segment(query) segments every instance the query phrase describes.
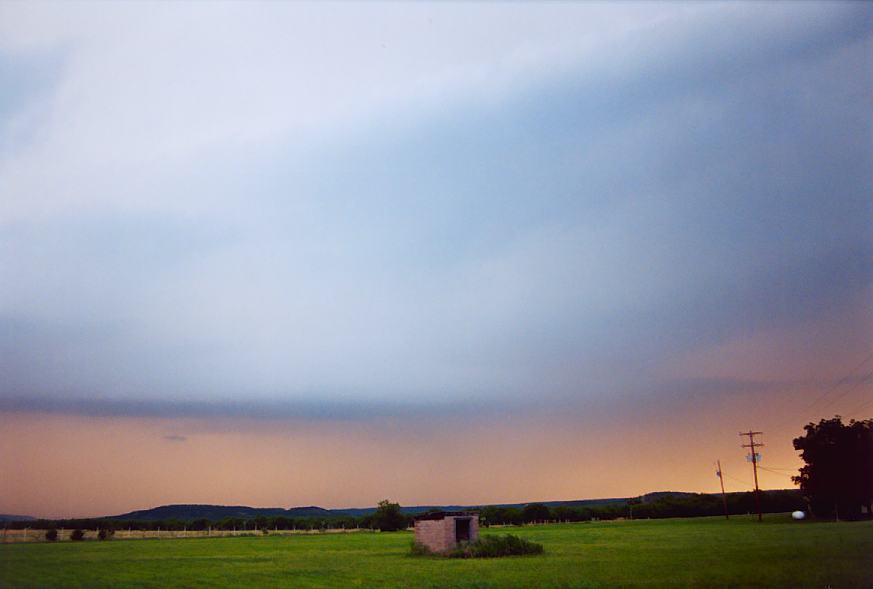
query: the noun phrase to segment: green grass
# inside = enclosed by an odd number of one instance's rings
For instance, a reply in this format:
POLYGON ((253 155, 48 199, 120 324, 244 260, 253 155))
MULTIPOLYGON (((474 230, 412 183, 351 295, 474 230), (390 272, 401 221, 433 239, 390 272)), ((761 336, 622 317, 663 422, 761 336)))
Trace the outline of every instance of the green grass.
POLYGON ((873 523, 794 522, 784 515, 773 515, 760 525, 749 518, 712 518, 607 522, 483 530, 483 534, 510 532, 545 545, 545 555, 489 559, 452 559, 408 556, 412 533, 355 534, 164 540, 144 540, 47 544, 12 544, 0 546, 0 587, 299 587, 482 588, 527 587, 577 588, 602 587, 846 588, 873 587, 873 523))

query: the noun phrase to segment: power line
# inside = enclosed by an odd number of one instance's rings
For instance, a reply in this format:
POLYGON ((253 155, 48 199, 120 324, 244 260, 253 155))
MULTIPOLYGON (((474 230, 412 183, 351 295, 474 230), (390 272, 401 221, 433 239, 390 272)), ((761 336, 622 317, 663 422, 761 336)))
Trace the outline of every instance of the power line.
MULTIPOLYGON (((868 356, 838 381, 804 408, 801 411, 801 415, 806 415, 809 410, 834 391, 850 379, 857 371, 868 363, 873 357, 873 351, 868 356)), ((788 423, 787 421, 779 424, 778 428, 780 428, 788 423)), ((873 372, 872 372, 860 382, 862 382, 871 376, 873 376, 873 372)), ((845 394, 839 396, 838 399, 843 397, 845 394)))
POLYGON ((839 395, 833 398, 830 403, 825 406, 831 406, 839 400, 845 398, 849 394, 853 392, 870 379, 873 378, 873 370, 865 375, 859 380, 854 383, 854 385, 839 395))
MULTIPOLYGON (((778 470, 792 472, 798 471, 796 467, 792 468, 789 468, 770 466, 769 465, 765 468, 768 468, 774 470, 778 470)), ((759 462, 759 467, 760 465, 763 469, 764 467, 765 466, 761 466, 760 461, 759 462)))
MULTIPOLYGON (((863 403, 854 410, 849 413, 851 414, 857 414, 864 410, 868 407, 873 406, 873 399, 870 400, 863 403)), ((863 384, 867 380, 873 377, 873 373, 870 373, 866 378, 862 380, 859 384, 863 384)))
POLYGON ((769 472, 773 474, 777 474, 783 476, 793 479, 793 475, 791 475, 781 472, 776 471, 760 465, 758 465, 758 468, 769 472))
POLYGON ((747 487, 752 486, 750 485, 752 484, 747 481, 732 476, 725 473, 722 475, 736 482, 738 482, 742 484, 747 487))
POLYGON ((864 410, 871 406, 873 406, 873 400, 872 400, 868 402, 859 407, 850 413, 856 414, 859 413, 864 410))

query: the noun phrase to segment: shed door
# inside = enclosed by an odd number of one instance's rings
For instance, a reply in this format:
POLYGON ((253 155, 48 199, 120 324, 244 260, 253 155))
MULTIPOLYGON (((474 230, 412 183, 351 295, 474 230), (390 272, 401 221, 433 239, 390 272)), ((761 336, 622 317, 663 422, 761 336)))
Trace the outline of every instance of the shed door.
POLYGON ((463 519, 455 519, 455 536, 456 542, 468 542, 470 538, 470 518, 465 518, 463 519))

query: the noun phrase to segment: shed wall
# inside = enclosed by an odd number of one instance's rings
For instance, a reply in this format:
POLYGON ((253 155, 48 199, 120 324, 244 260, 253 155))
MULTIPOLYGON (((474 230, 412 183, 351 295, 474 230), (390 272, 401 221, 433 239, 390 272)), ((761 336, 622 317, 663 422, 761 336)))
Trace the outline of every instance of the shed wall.
POLYGON ((420 520, 415 522, 415 541, 425 546, 433 552, 443 552, 449 549, 450 547, 446 540, 445 525, 445 520, 420 520))
POLYGON ((479 536, 479 529, 478 514, 469 516, 447 516, 441 520, 415 520, 415 541, 425 546, 433 552, 446 552, 456 547, 455 532, 455 519, 470 519, 470 541, 475 542, 479 536))

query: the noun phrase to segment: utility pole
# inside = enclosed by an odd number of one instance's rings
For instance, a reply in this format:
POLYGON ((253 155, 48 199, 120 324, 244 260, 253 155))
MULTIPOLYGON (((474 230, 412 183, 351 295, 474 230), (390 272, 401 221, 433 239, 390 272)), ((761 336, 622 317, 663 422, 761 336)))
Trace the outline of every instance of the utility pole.
POLYGON ((740 437, 746 436, 750 439, 748 444, 742 444, 742 448, 750 448, 751 461, 753 466, 755 489, 755 497, 758 516, 758 521, 762 522, 762 517, 760 501, 760 492, 758 484, 757 469, 757 459, 756 448, 765 446, 763 445, 765 444, 755 441, 755 435, 762 435, 762 432, 755 432, 751 431, 738 433, 740 437))
POLYGON ((723 500, 724 514, 726 519, 729 519, 727 502, 726 497, 724 486, 722 468, 720 464, 720 458, 717 462, 718 467, 717 474, 720 480, 722 498, 723 500))

